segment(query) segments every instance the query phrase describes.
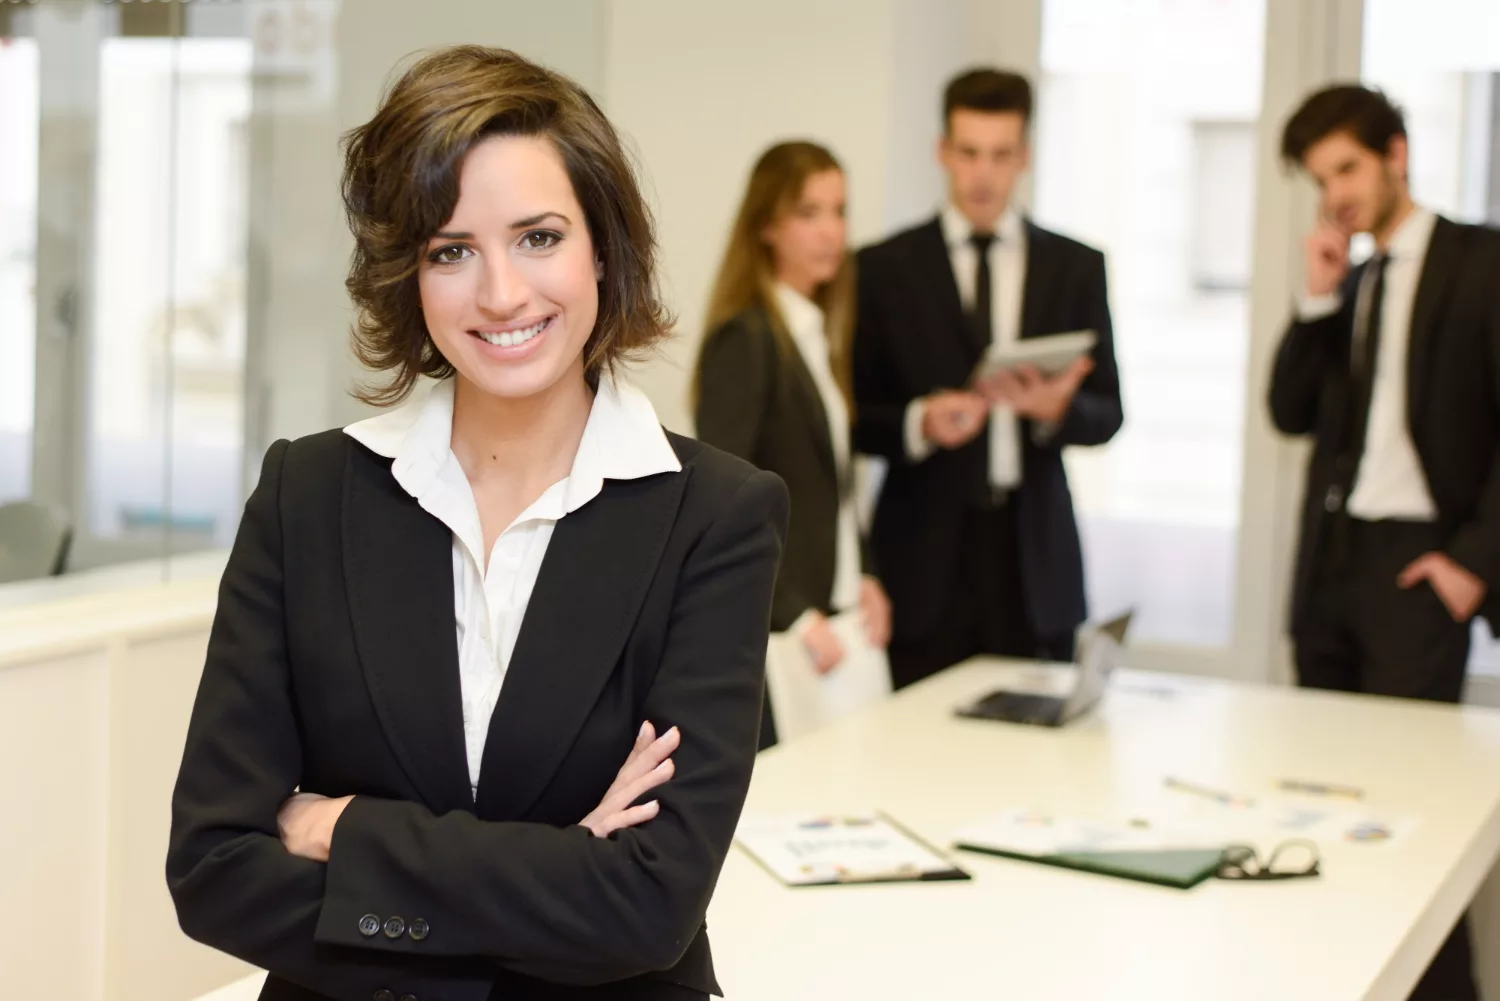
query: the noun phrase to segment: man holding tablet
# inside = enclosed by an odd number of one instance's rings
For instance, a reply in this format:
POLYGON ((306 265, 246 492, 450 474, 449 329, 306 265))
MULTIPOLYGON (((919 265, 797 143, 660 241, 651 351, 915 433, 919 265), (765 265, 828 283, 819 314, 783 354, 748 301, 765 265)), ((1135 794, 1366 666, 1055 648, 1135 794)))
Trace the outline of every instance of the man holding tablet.
POLYGON ((937 218, 860 252, 858 264, 858 311, 852 352, 857 450, 888 459, 889 467, 875 517, 870 544, 893 604, 893 634, 889 651, 894 685, 901 687, 978 653, 1071 660, 1075 629, 1087 615, 1080 544, 1061 456, 1063 446, 1103 444, 1122 426, 1122 412, 1102 253, 1030 223, 1010 204, 1011 192, 1029 164, 1030 85, 1021 75, 980 68, 955 78, 944 92, 944 129, 937 155, 948 176, 948 202, 937 218))

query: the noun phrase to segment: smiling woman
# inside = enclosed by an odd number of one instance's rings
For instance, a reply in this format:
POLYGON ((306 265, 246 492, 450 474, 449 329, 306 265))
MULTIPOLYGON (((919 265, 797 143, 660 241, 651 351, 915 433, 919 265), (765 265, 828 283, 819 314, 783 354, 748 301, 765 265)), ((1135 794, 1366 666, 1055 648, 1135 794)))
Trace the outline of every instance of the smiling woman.
POLYGON ((192 936, 270 971, 261 999, 586 997, 684 1000, 718 992, 703 920, 746 794, 757 744, 772 587, 787 525, 787 491, 778 479, 724 453, 663 431, 647 398, 614 378, 614 361, 661 338, 666 318, 655 292, 651 222, 612 126, 577 85, 510 52, 462 46, 422 58, 395 84, 373 119, 347 136, 343 194, 357 245, 347 284, 359 311, 354 337, 359 357, 391 378, 365 398, 391 404, 408 398, 423 375, 434 382, 404 406, 352 426, 271 446, 228 564, 174 798, 167 876, 182 927, 192 936))
POLYGON ((484 295, 505 295, 502 257, 519 269, 525 260, 550 260, 565 243, 564 263, 583 261, 597 283, 598 324, 587 317, 574 317, 574 327, 589 333, 581 356, 590 382, 617 359, 641 351, 665 336, 671 321, 656 292, 653 224, 615 130, 583 89, 557 90, 555 74, 533 64, 508 60, 498 51, 459 47, 438 52, 412 67, 395 86, 380 114, 345 137, 344 201, 357 246, 346 285, 360 312, 355 331, 355 352, 369 368, 395 372, 390 384, 363 392, 365 401, 380 404, 402 401, 421 375, 445 377, 455 368, 434 340, 448 332, 428 329, 421 299, 435 275, 476 256, 492 258, 483 277, 503 284, 482 290, 484 295), (534 204, 513 206, 521 215, 496 219, 477 215, 504 193, 504 186, 520 173, 537 182, 534 204), (421 286, 409 279, 421 272, 421 286))

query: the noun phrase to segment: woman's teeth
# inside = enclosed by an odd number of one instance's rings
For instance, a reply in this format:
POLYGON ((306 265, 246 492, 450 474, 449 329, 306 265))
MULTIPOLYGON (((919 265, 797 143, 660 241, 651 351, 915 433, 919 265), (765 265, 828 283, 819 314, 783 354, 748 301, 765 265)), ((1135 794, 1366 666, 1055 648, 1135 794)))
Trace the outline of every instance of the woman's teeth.
POLYGON ((490 344, 503 347, 511 347, 518 346, 527 342, 542 332, 549 322, 550 318, 532 326, 518 330, 498 333, 477 331, 478 336, 490 344))

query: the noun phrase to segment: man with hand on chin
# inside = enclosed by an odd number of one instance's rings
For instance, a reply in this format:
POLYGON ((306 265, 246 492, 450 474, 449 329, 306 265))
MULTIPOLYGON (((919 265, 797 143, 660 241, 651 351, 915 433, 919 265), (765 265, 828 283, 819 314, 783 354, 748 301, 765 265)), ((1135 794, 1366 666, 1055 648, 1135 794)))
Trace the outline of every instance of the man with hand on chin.
MULTIPOLYGON (((1414 203, 1408 187, 1408 144, 1401 113, 1381 93, 1346 84, 1314 93, 1290 118, 1283 133, 1282 158, 1303 170, 1319 187, 1322 216, 1306 243, 1306 286, 1275 362, 1269 397, 1272 420, 1284 434, 1313 436, 1291 615, 1298 681, 1307 687, 1456 702, 1462 697, 1474 615, 1498 622, 1495 583, 1500 580, 1500 261, 1500 232, 1451 222, 1414 203), (1351 268, 1348 242, 1354 233, 1370 233, 1376 250, 1370 260, 1351 268)), ((1461 922, 1412 997, 1437 1001, 1475 999, 1468 936, 1461 922)))
POLYGON ((1086 614, 1081 548, 1061 455, 1063 446, 1104 444, 1123 423, 1102 253, 1030 223, 1010 202, 1014 186, 1029 165, 1030 85, 1022 76, 993 69, 976 69, 954 79, 945 90, 938 158, 948 177, 948 200, 938 217, 859 253, 858 308, 852 353, 856 448, 890 462, 871 532, 871 551, 892 602, 891 670, 897 688, 977 654, 1071 659, 1074 633, 1086 614), (971 384, 971 373, 991 345, 1085 329, 1096 333, 1096 349, 1064 372, 1048 377, 1025 367, 971 384))

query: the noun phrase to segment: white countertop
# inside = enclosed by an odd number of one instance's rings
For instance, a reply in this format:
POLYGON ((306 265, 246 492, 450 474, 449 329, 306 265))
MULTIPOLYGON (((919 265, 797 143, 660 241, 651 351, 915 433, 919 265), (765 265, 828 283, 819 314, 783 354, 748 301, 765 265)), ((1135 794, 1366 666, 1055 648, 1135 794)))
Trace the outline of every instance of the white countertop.
POLYGON ((207 551, 161 560, 144 561, 91 571, 0 586, 0 669, 13 664, 35 662, 105 645, 113 639, 169 633, 175 630, 202 626, 213 619, 218 586, 227 557, 226 551, 207 551))

